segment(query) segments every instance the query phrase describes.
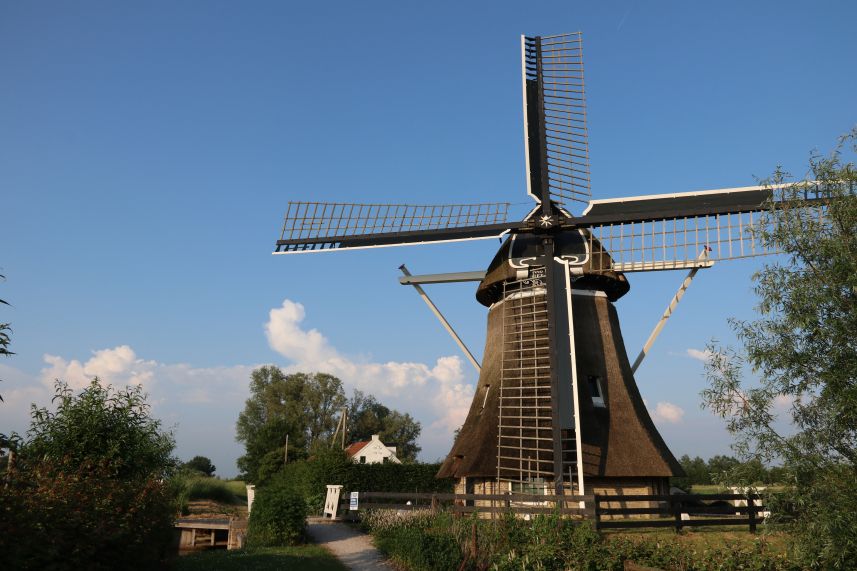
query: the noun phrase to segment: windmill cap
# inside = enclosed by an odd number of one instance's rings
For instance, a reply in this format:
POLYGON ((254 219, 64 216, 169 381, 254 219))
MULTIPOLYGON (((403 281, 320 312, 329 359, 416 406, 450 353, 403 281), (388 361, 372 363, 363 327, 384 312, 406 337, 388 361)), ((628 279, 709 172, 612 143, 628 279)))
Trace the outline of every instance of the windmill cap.
MULTIPOLYGON (((602 291, 614 302, 630 290, 630 285, 623 273, 610 270, 594 271, 592 267, 603 268, 611 268, 609 254, 603 252, 599 241, 591 237, 587 230, 569 230, 554 234, 555 256, 568 261, 569 265, 579 268, 580 277, 575 279, 574 289, 588 289, 602 291), (590 243, 596 251, 595 255, 590 252, 590 243), (593 263, 593 257, 598 257, 597 263, 593 263)), ((518 273, 530 266, 538 266, 537 260, 543 253, 542 236, 531 233, 521 233, 513 235, 504 241, 487 269, 485 277, 477 288, 476 299, 482 304, 489 307, 501 299, 502 293, 502 282, 509 280, 521 279, 518 273)))

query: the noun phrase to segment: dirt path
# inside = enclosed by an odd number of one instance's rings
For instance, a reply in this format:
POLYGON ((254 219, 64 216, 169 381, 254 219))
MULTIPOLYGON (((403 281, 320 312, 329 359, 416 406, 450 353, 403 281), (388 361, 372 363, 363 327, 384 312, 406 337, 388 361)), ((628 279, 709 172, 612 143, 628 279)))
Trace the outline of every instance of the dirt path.
POLYGON ((346 524, 330 521, 320 517, 309 517, 307 521, 307 532, 314 542, 327 548, 344 564, 353 571, 371 571, 376 570, 393 571, 393 567, 386 562, 380 552, 372 545, 370 536, 354 529, 346 524))

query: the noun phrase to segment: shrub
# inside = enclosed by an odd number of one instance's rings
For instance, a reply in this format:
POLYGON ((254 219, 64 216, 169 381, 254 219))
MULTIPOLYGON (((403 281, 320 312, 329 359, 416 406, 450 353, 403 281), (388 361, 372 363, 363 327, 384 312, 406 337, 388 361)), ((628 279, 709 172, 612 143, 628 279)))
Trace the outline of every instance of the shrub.
POLYGON ((452 519, 447 516, 436 517, 424 512, 420 512, 398 515, 383 512, 378 514, 372 524, 375 543, 379 549, 415 571, 441 571, 458 568, 461 564, 463 557, 458 541, 452 530, 452 519))
POLYGON ((459 568, 466 555, 471 552, 473 526, 477 527, 477 557, 468 559, 469 568, 507 571, 527 569, 562 570, 572 569, 621 570, 625 561, 663 569, 718 570, 795 571, 801 567, 782 556, 765 552, 763 541, 751 546, 730 545, 725 548, 695 548, 676 540, 643 538, 631 539, 624 537, 604 539, 593 528, 590 522, 562 520, 553 515, 540 515, 526 521, 509 514, 498 520, 481 520, 476 517, 457 519, 446 513, 432 515, 425 511, 400 514, 388 510, 371 512, 363 517, 363 526, 374 535, 377 546, 405 567, 420 571, 459 568))
POLYGON ((160 566, 172 547, 174 500, 166 483, 152 477, 131 482, 113 478, 116 468, 103 461, 98 463, 85 461, 74 470, 66 468, 60 471, 45 463, 36 468, 14 471, 0 491, 0 569, 45 569, 60 570, 85 569, 95 571, 117 569, 151 569, 160 566))
POLYGON ((7 470, 4 483, 0 488, 0 569, 48 569, 56 571, 68 569, 151 569, 162 564, 172 545, 174 516, 176 508, 173 486, 169 479, 174 467, 172 435, 161 430, 159 422, 151 418, 145 396, 138 387, 115 389, 96 380, 77 395, 65 384, 56 382, 55 410, 33 407, 29 439, 19 444, 15 468, 7 470))
POLYGON ((288 545, 298 543, 303 539, 307 508, 306 503, 302 495, 295 491, 288 481, 281 477, 271 479, 269 483, 257 490, 248 524, 248 545, 252 547, 288 545))
MULTIPOLYGON (((269 479, 278 478, 282 480, 281 485, 286 486, 303 497, 312 513, 321 513, 326 495, 326 484, 342 484, 345 491, 426 492, 448 493, 453 491, 453 482, 449 479, 437 479, 435 475, 439 469, 440 464, 375 464, 367 465, 355 464, 347 458, 343 451, 336 449, 319 450, 312 458, 289 463, 269 479)), ((264 486, 266 482, 259 482, 260 486, 264 486)))

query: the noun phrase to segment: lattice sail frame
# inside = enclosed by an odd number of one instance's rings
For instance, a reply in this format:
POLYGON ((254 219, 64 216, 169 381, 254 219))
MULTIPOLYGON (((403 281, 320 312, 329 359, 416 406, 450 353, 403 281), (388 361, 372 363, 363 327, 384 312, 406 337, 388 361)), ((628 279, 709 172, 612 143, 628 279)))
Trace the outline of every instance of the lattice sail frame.
MULTIPOLYGON (((803 208, 811 210, 817 217, 823 217, 826 209, 825 198, 827 191, 824 185, 814 182, 805 182, 770 186, 745 187, 695 193, 684 193, 672 196, 712 195, 763 190, 769 192, 776 209, 772 211, 769 203, 746 211, 657 218, 588 226, 589 251, 593 254, 592 271, 614 271, 629 272, 686 269, 697 267, 710 267, 714 262, 779 254, 760 238, 764 231, 770 231, 779 219, 776 213, 788 208, 803 208)), ((650 198, 657 199, 671 195, 654 195, 650 198)))
POLYGON ((714 262, 772 254, 776 252, 766 247, 759 239, 760 226, 767 220, 765 213, 754 212, 732 214, 671 218, 649 221, 603 225, 590 228, 589 237, 589 246, 593 256, 593 271, 614 271, 627 272, 682 269, 711 266, 714 262))
POLYGON ((575 32, 561 35, 532 37, 522 36, 522 73, 528 194, 541 202, 541 189, 532 188, 531 175, 533 168, 546 169, 547 185, 550 199, 558 205, 567 207, 570 202, 586 203, 591 195, 590 168, 583 59, 582 32, 575 32), (545 156, 536 156, 532 149, 537 148, 530 139, 535 136, 542 137, 541 151, 545 156), (538 126, 529 125, 534 111, 538 126), (528 109, 535 105, 537 110, 528 109))
POLYGON ((510 202, 499 202, 468 204, 428 205, 303 202, 290 201, 287 206, 280 240, 295 242, 278 245, 276 253, 284 253, 326 250, 339 248, 342 239, 407 232, 430 231, 474 227, 507 222, 510 202))

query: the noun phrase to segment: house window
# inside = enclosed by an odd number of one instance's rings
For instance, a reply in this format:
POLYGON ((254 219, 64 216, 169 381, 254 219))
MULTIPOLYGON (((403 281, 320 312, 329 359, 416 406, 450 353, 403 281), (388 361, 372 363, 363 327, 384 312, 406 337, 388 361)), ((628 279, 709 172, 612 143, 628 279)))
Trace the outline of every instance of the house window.
POLYGON ((512 493, 528 494, 533 495, 545 495, 547 492, 547 485, 545 482, 544 478, 532 478, 524 482, 511 482, 511 489, 512 493))
POLYGON ((387 457, 382 457, 381 459, 381 463, 383 464, 387 462, 387 457))
POLYGON ((593 405, 597 407, 606 407, 601 384, 601 380, 599 376, 590 375, 588 378, 589 387, 592 398, 593 405))
POLYGON ((360 462, 361 464, 365 464, 366 462, 366 456, 364 455, 362 456, 360 456, 360 462))

